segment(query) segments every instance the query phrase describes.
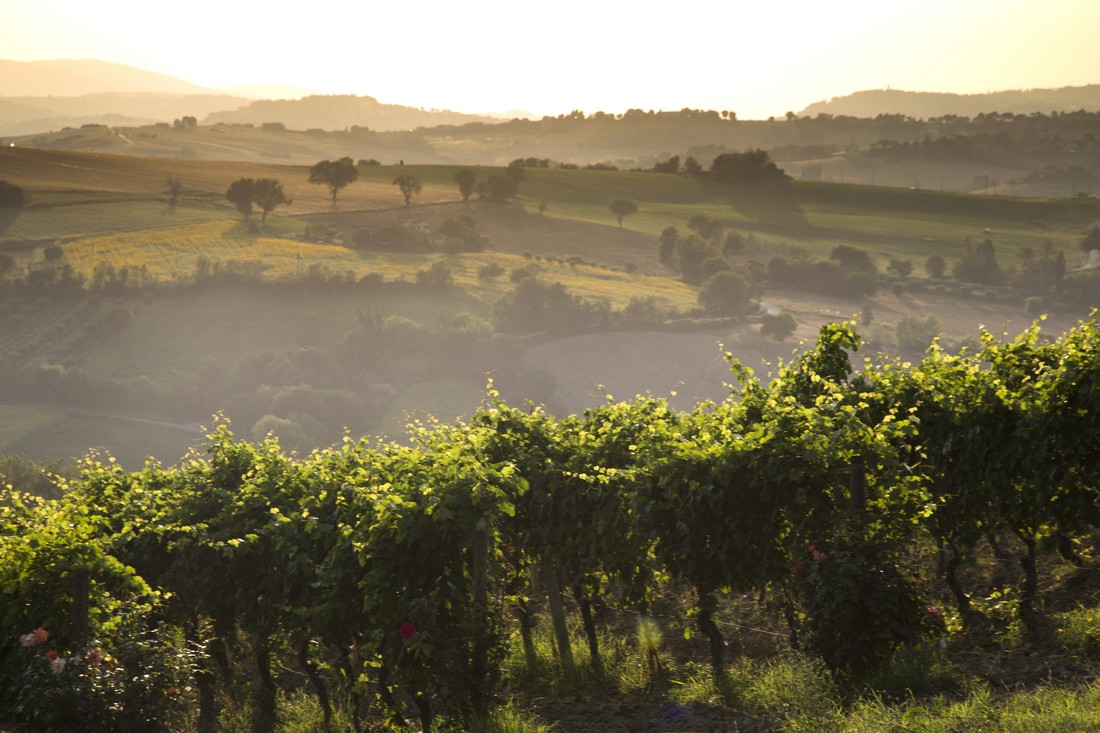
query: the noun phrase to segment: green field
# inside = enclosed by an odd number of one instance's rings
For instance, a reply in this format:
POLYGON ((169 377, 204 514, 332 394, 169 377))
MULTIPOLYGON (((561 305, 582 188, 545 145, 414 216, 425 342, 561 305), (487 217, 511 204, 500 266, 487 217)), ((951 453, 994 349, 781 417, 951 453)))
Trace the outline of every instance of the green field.
POLYGON ((151 456, 172 464, 178 461, 190 447, 198 447, 202 440, 197 428, 183 425, 178 426, 121 417, 38 406, 0 406, 0 455, 21 455, 40 462, 55 460, 75 461, 93 450, 113 456, 123 465, 137 469, 151 456))

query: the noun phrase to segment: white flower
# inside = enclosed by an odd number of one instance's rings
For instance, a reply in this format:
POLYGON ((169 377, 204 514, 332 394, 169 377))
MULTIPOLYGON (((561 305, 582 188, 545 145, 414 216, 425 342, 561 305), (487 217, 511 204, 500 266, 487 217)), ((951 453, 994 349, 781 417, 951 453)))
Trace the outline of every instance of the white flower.
POLYGON ((59 657, 54 659, 50 662, 52 671, 55 675, 60 674, 64 669, 67 663, 67 660, 61 657, 59 657))

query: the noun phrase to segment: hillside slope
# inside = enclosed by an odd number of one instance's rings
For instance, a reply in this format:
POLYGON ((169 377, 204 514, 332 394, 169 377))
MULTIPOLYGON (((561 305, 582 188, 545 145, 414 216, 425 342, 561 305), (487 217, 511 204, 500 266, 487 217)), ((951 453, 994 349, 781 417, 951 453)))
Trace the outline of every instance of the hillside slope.
POLYGON ((799 115, 812 117, 822 114, 872 118, 880 115, 899 114, 919 119, 954 115, 970 117, 992 112, 1020 114, 1047 113, 1054 111, 1100 111, 1100 83, 1085 86, 1050 89, 1011 90, 977 94, 964 94, 908 91, 887 89, 862 91, 809 104, 799 115))

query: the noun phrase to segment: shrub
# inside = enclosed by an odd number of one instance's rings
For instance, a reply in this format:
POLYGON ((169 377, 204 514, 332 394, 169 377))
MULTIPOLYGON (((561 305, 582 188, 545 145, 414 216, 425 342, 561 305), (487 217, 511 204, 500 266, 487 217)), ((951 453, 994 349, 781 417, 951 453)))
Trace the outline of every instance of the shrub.
POLYGON ((19 186, 4 180, 0 180, 0 208, 7 208, 18 209, 23 207, 25 203, 25 195, 23 189, 19 186))
POLYGON ((922 318, 906 314, 899 319, 895 327, 898 349, 905 351, 924 351, 941 332, 940 324, 936 316, 931 313, 922 318))
POLYGON ((874 538, 847 538, 841 535, 835 541, 811 544, 792 568, 794 591, 804 611, 801 627, 808 650, 820 657, 830 668, 843 672, 866 672, 887 662, 895 651, 944 630, 943 612, 930 600, 919 577, 898 563, 896 550, 888 543, 874 538))
POLYGON ((623 310, 624 320, 630 325, 661 324, 666 318, 665 309, 658 298, 651 296, 640 297, 633 296, 623 310))
POLYGON ((477 274, 479 280, 485 282, 491 281, 504 274, 505 270, 502 266, 495 262, 493 263, 489 263, 479 268, 477 274))
POLYGON ((875 272, 875 267, 868 253, 864 250, 848 245, 838 245, 830 252, 830 258, 836 261, 843 267, 848 269, 863 270, 871 272, 875 272))
POLYGON ((25 646, 17 652, 22 671, 13 695, 15 701, 13 719, 24 730, 160 731, 177 731, 193 705, 185 693, 192 681, 198 657, 171 628, 149 627, 139 618, 129 620, 109 639, 69 648, 46 640, 41 645, 25 646))
POLYGON ((440 259, 435 261, 427 268, 417 271, 415 277, 418 284, 428 287, 439 288, 445 287, 453 284, 453 274, 450 265, 444 260, 440 259))
POLYGON ((724 315, 743 315, 749 311, 752 303, 752 290, 748 282, 739 274, 729 270, 718 272, 707 279, 701 287, 698 297, 700 305, 709 312, 724 315))
POLYGON ((925 263, 925 270, 929 276, 935 279, 942 279, 946 271, 946 262, 942 256, 938 254, 932 254, 927 259, 925 263))
POLYGON ((777 315, 765 314, 761 319, 761 328, 760 332, 762 336, 780 341, 787 339, 794 333, 797 327, 797 322, 794 316, 788 312, 783 312, 777 315))

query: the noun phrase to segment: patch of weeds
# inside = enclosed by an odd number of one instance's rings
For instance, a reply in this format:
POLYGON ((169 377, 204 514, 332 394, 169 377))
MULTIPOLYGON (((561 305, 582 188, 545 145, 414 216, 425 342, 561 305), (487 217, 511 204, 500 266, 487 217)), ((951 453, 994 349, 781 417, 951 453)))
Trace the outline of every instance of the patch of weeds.
POLYGON ((465 729, 465 733, 551 733, 553 726, 542 721, 536 716, 528 712, 516 708, 513 702, 494 710, 484 718, 471 721, 465 729))
POLYGON ((893 701, 899 701, 910 697, 959 692, 965 687, 965 677, 957 667, 951 663, 938 643, 933 643, 901 649, 883 666, 863 676, 858 682, 859 686, 877 696, 893 701))
POLYGON ((1056 624, 1052 639, 1054 647, 1080 659, 1100 661, 1100 608, 1080 606, 1072 610, 1056 614, 1052 617, 1056 624))
POLYGON ((759 663, 749 662, 734 671, 735 683, 746 707, 763 712, 772 717, 800 720, 807 724, 811 721, 827 722, 838 707, 838 694, 833 676, 819 660, 796 654, 787 654, 759 663))

